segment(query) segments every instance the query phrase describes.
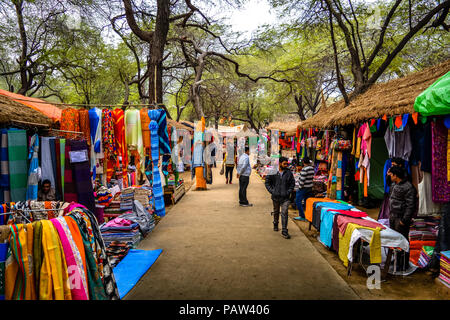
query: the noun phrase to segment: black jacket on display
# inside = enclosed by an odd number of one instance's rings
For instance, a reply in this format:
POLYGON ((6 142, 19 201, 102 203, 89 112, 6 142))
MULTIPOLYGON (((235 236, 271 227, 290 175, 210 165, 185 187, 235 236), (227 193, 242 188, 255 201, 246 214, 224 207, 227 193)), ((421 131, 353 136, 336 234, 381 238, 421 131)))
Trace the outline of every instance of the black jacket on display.
POLYGON ((273 175, 267 175, 265 183, 266 188, 272 196, 272 200, 282 201, 283 200, 289 200, 290 196, 294 189, 295 185, 295 180, 293 175, 290 170, 285 170, 282 176, 280 172, 273 175))

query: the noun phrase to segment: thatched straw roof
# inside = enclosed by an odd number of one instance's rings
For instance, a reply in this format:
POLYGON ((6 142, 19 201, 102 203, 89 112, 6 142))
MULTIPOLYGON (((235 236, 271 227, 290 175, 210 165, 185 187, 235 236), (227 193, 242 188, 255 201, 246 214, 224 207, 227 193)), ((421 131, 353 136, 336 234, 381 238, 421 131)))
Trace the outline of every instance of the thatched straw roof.
POLYGON ((30 124, 26 124, 22 122, 36 123, 35 124, 52 126, 52 120, 40 112, 33 109, 20 103, 14 101, 6 96, 0 95, 0 124, 15 123, 13 122, 19 123, 23 126, 28 127, 33 127, 34 125, 30 124))
POLYGON ((295 135, 296 133, 297 127, 300 123, 300 121, 296 121, 290 120, 292 121, 275 121, 270 123, 268 127, 266 127, 266 129, 271 130, 278 130, 286 133, 287 136, 295 135))
POLYGON ((301 128, 329 128, 335 126, 354 124, 374 118, 379 118, 384 115, 391 116, 414 112, 414 104, 416 97, 431 85, 440 77, 450 71, 450 59, 440 64, 423 70, 419 72, 412 73, 404 77, 392 80, 388 82, 375 84, 371 87, 366 92, 351 100, 350 104, 345 107, 344 101, 341 100, 325 108, 322 107, 320 111, 314 116, 301 123, 301 128))
POLYGON ((175 127, 177 129, 183 129, 189 131, 193 131, 193 129, 185 125, 174 120, 168 119, 167 118, 167 122, 168 126, 175 127))

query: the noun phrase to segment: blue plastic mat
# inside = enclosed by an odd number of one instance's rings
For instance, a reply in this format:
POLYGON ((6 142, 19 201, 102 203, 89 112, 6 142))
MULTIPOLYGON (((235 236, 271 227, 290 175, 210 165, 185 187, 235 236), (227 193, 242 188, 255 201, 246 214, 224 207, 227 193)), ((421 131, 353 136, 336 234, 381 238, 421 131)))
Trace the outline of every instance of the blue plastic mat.
POLYGON ((113 270, 116 281, 118 288, 120 299, 121 299, 136 285, 139 280, 150 268, 158 258, 162 252, 162 249, 152 250, 145 250, 131 249, 125 257, 113 270))

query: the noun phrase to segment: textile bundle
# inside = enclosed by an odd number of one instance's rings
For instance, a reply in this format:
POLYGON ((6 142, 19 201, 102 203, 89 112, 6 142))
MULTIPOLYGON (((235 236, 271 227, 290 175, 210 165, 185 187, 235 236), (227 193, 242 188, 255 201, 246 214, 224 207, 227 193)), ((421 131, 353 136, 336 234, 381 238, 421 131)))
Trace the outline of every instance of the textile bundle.
POLYGON ((439 281, 445 285, 446 287, 450 288, 450 251, 443 251, 442 253, 441 251, 440 266, 440 270, 439 281))
POLYGON ((99 230, 97 222, 91 213, 81 206, 73 204, 67 208, 67 215, 48 220, 42 220, 26 224, 14 224, 9 226, 10 230, 9 248, 5 265, 5 300, 85 300, 89 299, 96 300, 119 299, 117 287, 99 230))

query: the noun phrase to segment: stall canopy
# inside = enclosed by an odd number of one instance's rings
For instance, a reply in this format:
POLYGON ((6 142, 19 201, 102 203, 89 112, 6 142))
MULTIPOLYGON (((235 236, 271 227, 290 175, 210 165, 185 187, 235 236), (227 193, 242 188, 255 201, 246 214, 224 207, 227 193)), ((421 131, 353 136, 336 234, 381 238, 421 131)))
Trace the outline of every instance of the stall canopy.
POLYGON ((279 130, 277 131, 285 132, 286 136, 294 136, 300 123, 300 121, 275 121, 270 123, 268 127, 265 128, 268 130, 279 130))
POLYGON ((7 97, 19 103, 35 110, 43 114, 54 121, 60 121, 62 112, 62 110, 56 106, 46 102, 43 100, 31 97, 29 97, 14 93, 4 90, 0 89, 0 95, 7 97))
POLYGON ((312 117, 300 123, 299 127, 304 129, 311 128, 317 128, 322 129, 353 124, 375 118, 380 118, 385 115, 389 117, 391 116, 414 112, 414 104, 415 100, 424 90, 428 88, 438 79, 450 71, 450 59, 440 64, 423 70, 419 72, 412 73, 404 77, 396 79, 383 83, 374 84, 364 93, 356 97, 350 97, 352 102, 346 107, 343 99, 327 107, 322 107, 318 113, 312 117))
POLYGON ((173 127, 175 127, 177 129, 181 129, 186 130, 190 132, 192 132, 194 131, 193 128, 190 127, 181 123, 171 119, 167 119, 167 122, 168 126, 173 127))
POLYGON ((416 98, 414 106, 414 110, 425 116, 438 115, 443 115, 450 114, 450 72, 448 72, 440 78, 429 87, 416 98))
POLYGON ((45 126, 50 126, 52 123, 52 119, 37 111, 31 108, 25 107, 21 104, 5 96, 0 95, 0 125, 21 124, 22 127, 35 127, 40 125, 45 126))

